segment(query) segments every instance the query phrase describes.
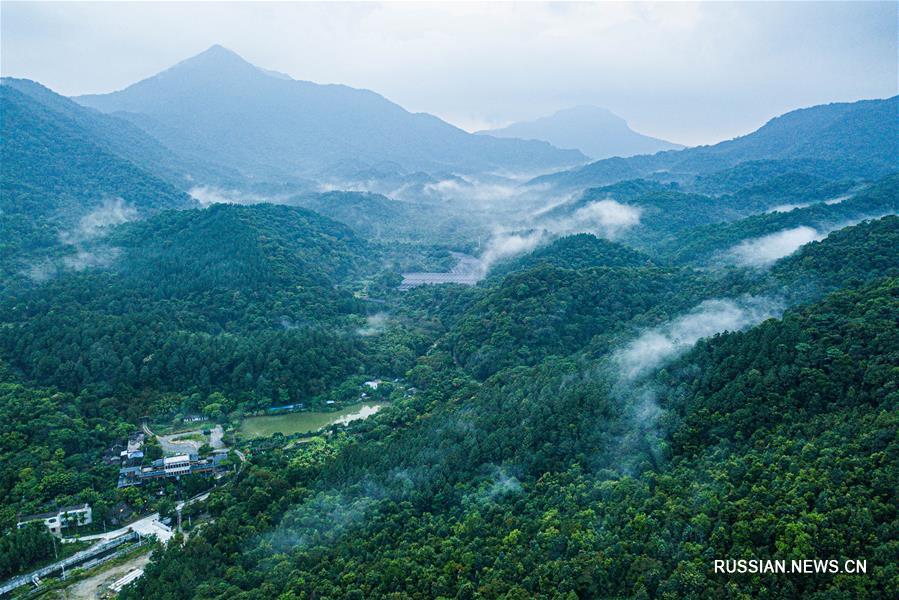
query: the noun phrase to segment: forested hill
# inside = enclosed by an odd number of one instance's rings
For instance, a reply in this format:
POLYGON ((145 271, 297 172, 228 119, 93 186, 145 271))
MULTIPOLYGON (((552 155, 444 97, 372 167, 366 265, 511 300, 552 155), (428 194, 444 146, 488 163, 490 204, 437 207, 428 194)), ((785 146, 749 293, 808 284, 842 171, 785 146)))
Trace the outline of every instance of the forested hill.
MULTIPOLYGON (((172 514, 177 500, 212 492, 185 509, 186 523, 119 595, 123 600, 418 598, 810 598, 885 598, 897 582, 899 374, 899 171, 896 153, 896 99, 822 106, 783 115, 751 135, 714 146, 596 163, 531 187, 511 185, 507 171, 567 165, 581 156, 542 144, 469 135, 429 115, 413 115, 372 92, 299 81, 259 69, 221 47, 217 47, 117 93, 71 101, 27 80, 3 80, 0 183, 0 578, 26 572, 58 550, 44 527, 16 528, 21 515, 91 503, 97 532, 121 502, 137 515, 172 514), (219 476, 167 478, 119 489, 116 471, 124 465, 116 445, 144 426, 209 456, 217 440, 233 450, 219 476), (739 557, 867 559, 867 577, 826 574, 778 578, 713 575, 712 560, 739 557), (306 185, 309 173, 334 178, 349 171, 397 196, 306 185), (411 270, 467 278, 466 270, 485 276, 476 282, 412 286, 411 270), (361 402, 376 415, 350 420, 361 402)), ((150 433, 143 466, 174 449, 150 433)))
POLYGON ((304 207, 347 225, 360 236, 374 242, 384 242, 395 248, 397 243, 420 242, 450 245, 468 242, 475 233, 487 234, 489 230, 485 222, 487 215, 478 220, 479 215, 456 210, 452 207, 438 204, 431 205, 397 200, 380 194, 360 192, 333 191, 292 196, 285 201, 290 204, 304 207))
MULTIPOLYGON (((109 122, 98 123, 83 114, 86 110, 64 99, 59 99, 59 106, 47 104, 21 92, 6 80, 0 87, 0 109, 2 113, 2 145, 0 149, 0 221, 4 234, 0 243, 4 276, 28 267, 29 257, 46 255, 52 247, 55 252, 65 252, 59 242, 74 242, 92 236, 105 227, 165 209, 193 207, 195 203, 188 195, 119 154, 120 145, 107 142, 113 137, 109 122)), ((124 144, 137 140, 162 152, 145 134, 117 138, 124 144)))
POLYGON ((806 231, 811 238, 818 238, 864 219, 899 214, 899 175, 894 175, 883 179, 858 192, 832 200, 826 200, 827 196, 818 194, 817 201, 767 213, 757 214, 733 221, 709 224, 699 223, 695 226, 666 237, 656 248, 657 252, 680 263, 709 264, 722 259, 721 255, 741 243, 764 241, 767 236, 787 236, 791 232, 806 231))
POLYGON ((821 175, 836 174, 837 178, 876 178, 899 169, 899 149, 897 145, 899 137, 899 95, 888 99, 828 104, 793 111, 773 119, 753 133, 717 144, 624 159, 615 158, 598 161, 571 170, 536 178, 532 183, 567 188, 587 188, 639 177, 658 177, 671 180, 692 179, 697 175, 706 175, 728 170, 744 163, 755 162, 753 169, 771 170, 772 163, 779 163, 775 169, 781 173, 790 171, 821 175))
POLYGON ((177 154, 157 140, 127 120, 85 107, 57 93, 35 81, 6 77, 1 80, 3 85, 16 90, 78 128, 96 144, 179 188, 190 183, 190 179, 214 175, 223 176, 225 172, 205 161, 191 161, 177 154))
POLYGON ((639 222, 619 235, 618 240, 636 247, 653 257, 656 261, 708 265, 721 257, 717 255, 744 241, 797 228, 805 228, 810 239, 819 238, 829 232, 867 218, 875 218, 899 212, 899 176, 892 174, 875 181, 860 184, 849 181, 837 182, 795 174, 781 176, 722 195, 709 195, 686 190, 683 186, 638 180, 627 181, 588 190, 540 215, 535 223, 548 226, 574 218, 604 203, 639 211, 639 222))
POLYGON ((824 240, 806 244, 795 253, 777 262, 772 268, 772 274, 788 289, 799 295, 803 293, 814 294, 850 286, 876 278, 887 277, 898 278, 899 272, 899 216, 892 215, 882 218, 865 222, 830 233, 824 240))
POLYGON ((0 91, 3 113, 2 178, 6 208, 39 216, 86 209, 99 203, 104 196, 121 197, 142 211, 194 206, 194 202, 184 193, 139 167, 126 154, 126 148, 151 160, 165 156, 166 150, 153 140, 130 125, 99 114, 93 115, 69 100, 60 97, 32 82, 3 79, 0 91), (30 94, 24 93, 17 88, 26 89, 30 94))
MULTIPOLYGON (((53 558, 52 540, 26 531, 14 534, 18 516, 76 503, 90 502, 98 523, 113 516, 112 507, 125 499, 134 510, 156 509, 157 494, 124 494, 116 490, 116 467, 103 460, 103 453, 138 428, 144 416, 171 420, 174 415, 203 413, 227 421, 225 416, 268 410, 269 406, 298 403, 324 408, 326 399, 356 397, 359 382, 343 383, 368 371, 384 377, 403 374, 412 364, 411 350, 399 343, 391 347, 387 336, 368 339, 357 333, 366 323, 367 303, 353 295, 357 285, 380 269, 380 249, 355 236, 347 227, 303 208, 269 205, 215 205, 203 210, 162 211, 145 219, 108 228, 98 237, 79 241, 77 251, 35 264, 47 273, 45 281, 5 278, 0 304, 0 524, 0 578, 53 558), (82 260, 81 269, 66 259, 82 260)), ((183 482, 187 490, 204 489, 203 479, 183 482)))
POLYGON ((122 397, 141 389, 152 399, 154 392, 226 391, 253 405, 273 403, 280 392, 294 400, 305 399, 360 368, 361 360, 357 340, 343 335, 343 328, 353 329, 352 317, 364 313, 364 304, 354 297, 348 284, 376 271, 378 252, 344 226, 304 209, 270 205, 243 206, 217 205, 204 210, 170 211, 124 226, 82 250, 88 253, 103 253, 113 258, 107 267, 59 272, 41 285, 10 288, 2 301, 0 341, 3 357, 29 377, 73 392, 90 386, 122 397))
POLYGON ((132 283, 149 282, 159 295, 178 296, 182 288, 196 293, 209 292, 219 289, 266 293, 293 288, 304 290, 312 296, 314 286, 329 287, 344 282, 351 276, 361 277, 377 269, 377 250, 342 224, 302 208, 265 204, 246 206, 218 204, 205 209, 163 213, 149 220, 129 224, 108 237, 105 242, 128 250, 128 256, 117 270, 131 276, 132 283))
POLYGON ((548 264, 553 266, 577 270, 590 267, 632 267, 647 266, 652 263, 649 257, 629 247, 586 233, 582 233, 563 237, 526 255, 496 266, 491 271, 491 275, 498 275, 521 270, 540 264, 548 264))
POLYGON ((890 278, 858 290, 840 292, 815 305, 789 312, 750 331, 707 339, 650 382, 655 402, 646 410, 622 412, 618 393, 591 365, 560 359, 501 373, 481 384, 466 382, 451 371, 438 373, 439 356, 414 370, 422 395, 359 427, 314 446, 260 453, 236 484, 215 494, 208 507, 216 519, 182 546, 176 544, 147 567, 145 577, 124 592, 124 598, 253 597, 531 597, 551 591, 573 597, 716 597, 751 594, 767 581, 761 576, 715 578, 708 562, 718 556, 760 556, 789 559, 808 556, 869 557, 868 576, 847 582, 839 575, 787 578, 769 593, 771 598, 792 598, 852 587, 854 598, 883 598, 893 576, 887 531, 897 528, 895 455, 895 376, 899 282, 890 278))

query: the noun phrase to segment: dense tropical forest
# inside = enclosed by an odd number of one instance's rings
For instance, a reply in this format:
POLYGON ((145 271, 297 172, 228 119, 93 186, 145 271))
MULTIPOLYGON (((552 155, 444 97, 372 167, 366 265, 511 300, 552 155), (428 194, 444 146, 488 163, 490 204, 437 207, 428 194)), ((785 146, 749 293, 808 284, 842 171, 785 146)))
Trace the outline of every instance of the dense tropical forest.
POLYGON ((18 526, 26 515, 87 503, 93 508, 94 533, 130 522, 119 514, 186 518, 118 597, 127 599, 554 598, 887 598, 899 587, 899 175, 896 98, 812 107, 778 117, 750 135, 716 145, 590 162, 580 153, 539 143, 475 136, 417 118, 378 96, 282 80, 218 46, 156 78, 111 95, 69 100, 30 80, 2 80, 0 348, 0 579, 22 574, 57 558, 55 539, 41 525, 18 526), (221 80, 220 106, 233 110, 247 85, 260 85, 272 106, 333 102, 336 110, 369 110, 381 120, 351 159, 322 163, 350 151, 335 141, 318 156, 270 128, 226 138, 217 123, 188 120, 198 84, 221 80), (228 467, 213 478, 178 478, 132 487, 117 485, 119 447, 143 431, 147 459, 162 459, 178 434, 202 438, 198 453, 212 456, 210 430, 220 430, 228 467), (867 574, 715 574, 712 562, 724 558, 867 560, 867 574), (278 415, 341 414, 365 401, 379 403, 377 414, 307 430, 248 435, 245 423, 278 415), (432 150, 392 147, 386 125, 430 139, 432 150), (522 182, 495 175, 495 168, 525 165, 549 174, 522 182), (408 286, 409 275, 454 274, 463 282, 408 286), (176 502, 210 491, 194 504, 175 509, 176 502))

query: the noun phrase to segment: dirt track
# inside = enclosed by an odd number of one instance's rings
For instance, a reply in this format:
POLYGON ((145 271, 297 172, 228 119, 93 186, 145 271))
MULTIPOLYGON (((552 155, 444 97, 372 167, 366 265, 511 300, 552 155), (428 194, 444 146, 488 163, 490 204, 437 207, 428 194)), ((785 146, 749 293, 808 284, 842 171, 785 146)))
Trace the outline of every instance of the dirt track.
POLYGON ((120 565, 102 571, 84 580, 78 582, 67 588, 55 592, 55 598, 64 598, 68 600, 99 600, 108 586, 134 569, 142 568, 149 562, 150 552, 146 552, 120 565))

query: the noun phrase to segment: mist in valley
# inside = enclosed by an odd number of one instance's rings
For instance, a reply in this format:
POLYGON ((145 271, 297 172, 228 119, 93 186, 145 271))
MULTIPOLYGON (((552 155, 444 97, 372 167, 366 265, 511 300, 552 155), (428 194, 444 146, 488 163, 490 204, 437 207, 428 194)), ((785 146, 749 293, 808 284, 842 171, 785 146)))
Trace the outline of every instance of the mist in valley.
POLYGON ((784 578, 765 589, 778 600, 801 596, 882 595, 891 583, 890 534, 899 524, 893 509, 895 369, 899 236, 895 6, 889 3, 639 4, 271 4, 9 3, 4 0, 0 191, 0 505, 0 579, 35 594, 76 590, 62 575, 90 565, 100 575, 75 583, 85 588, 119 568, 122 600, 172 597, 319 598, 650 598, 759 595, 759 580, 711 572, 711 557, 866 558, 869 573, 784 578), (121 555, 89 544, 119 535, 114 528, 166 531, 169 541, 121 539, 121 555), (90 505, 94 520, 49 530, 45 514, 90 505))

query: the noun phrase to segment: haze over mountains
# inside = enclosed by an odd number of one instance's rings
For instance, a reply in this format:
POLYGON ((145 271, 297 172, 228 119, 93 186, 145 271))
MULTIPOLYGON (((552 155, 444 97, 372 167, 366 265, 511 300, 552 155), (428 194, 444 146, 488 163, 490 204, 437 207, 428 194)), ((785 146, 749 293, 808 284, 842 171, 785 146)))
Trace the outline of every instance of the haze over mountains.
MULTIPOLYGON (((145 539, 125 560, 155 549, 118 598, 658 598, 755 597, 759 580, 711 574, 708 557, 866 556, 872 565, 865 577, 796 577, 780 579, 770 598, 883 597, 895 580, 896 482, 899 329, 899 173, 895 98, 810 107, 778 117, 751 135, 711 146, 586 162, 584 154, 542 142, 469 134, 428 115, 410 113, 370 91, 298 81, 256 67, 217 46, 120 92, 71 100, 31 80, 2 79, 0 103, 0 576, 64 592, 72 582, 28 575, 55 558, 57 547, 42 522, 19 528, 21 516, 89 502, 97 525, 117 516, 124 499, 141 518, 171 517, 175 536, 165 545, 145 539), (152 431, 195 440, 199 455, 211 454, 215 429, 230 451, 215 479, 194 471, 160 479, 157 461, 167 453, 152 431), (372 400, 382 409, 368 419, 288 426, 316 411, 337 416, 372 400), (121 460, 118 446, 143 429, 146 453, 121 460), (148 475, 126 489, 117 486, 135 468, 148 475), (509 174, 547 173, 525 183, 509 174)), ((668 144, 640 136, 603 110, 564 112, 530 127, 563 130, 588 154, 625 153, 626 144, 668 144)))
POLYGON ((309 178, 325 172, 352 180, 357 173, 386 163, 405 172, 426 171, 455 171, 474 174, 493 171, 532 172, 574 165, 587 160, 577 150, 561 150, 543 142, 497 139, 469 134, 429 114, 412 114, 374 92, 337 85, 324 85, 296 80, 258 68, 227 49, 217 45, 154 76, 114 93, 77 97, 78 103, 127 118, 182 155, 210 160, 240 171, 248 178, 309 178))
POLYGON ((683 149, 682 145, 644 135, 633 131, 624 120, 607 109, 595 106, 578 106, 558 111, 552 115, 530 121, 514 123, 505 127, 477 132, 495 137, 541 140, 548 142, 559 148, 575 148, 596 160, 617 156, 626 157, 642 154, 652 154, 664 150, 683 149))
POLYGON ((514 196, 512 180, 495 176, 549 173, 531 181, 563 193, 638 178, 700 186, 714 192, 728 178, 744 181, 796 172, 830 179, 879 177, 896 168, 897 98, 815 106, 775 118, 754 133, 714 145, 674 151, 675 144, 634 133, 623 120, 600 108, 579 106, 543 119, 473 136, 428 114, 412 114, 371 91, 301 81, 254 66, 219 45, 118 92, 74 98, 87 110, 26 79, 4 82, 91 131, 124 158, 183 189, 207 185, 234 189, 290 187, 284 193, 333 189, 371 190, 413 201, 429 197, 470 198, 483 202, 514 196), (495 137, 512 135, 547 139, 542 141, 495 137), (614 157, 588 163, 586 155, 614 157))
POLYGON ((886 99, 865 100, 849 103, 835 103, 799 109, 774 118, 755 132, 717 144, 624 159, 616 158, 597 161, 568 171, 536 178, 535 183, 581 188, 603 185, 626 179, 645 177, 666 181, 691 181, 698 176, 724 171, 745 163, 755 163, 747 167, 754 171, 763 170, 768 176, 788 172, 822 174, 832 178, 881 176, 895 170, 899 163, 899 95, 886 99))
MULTIPOLYGON (((597 206, 605 197, 637 207, 642 226, 627 233, 632 244, 655 243, 675 229, 737 219, 781 205, 809 204, 846 193, 857 182, 879 178, 897 169, 897 98, 811 107, 777 117, 754 133, 716 145, 599 161, 536 178, 527 187, 489 173, 504 164, 521 166, 536 157, 571 155, 546 143, 470 135, 430 116, 410 114, 372 92, 296 81, 258 68, 218 45, 204 53, 117 93, 69 100, 30 80, 3 79, 4 184, 4 218, 14 221, 5 247, 11 254, 53 246, 61 234, 95 212, 121 203, 130 218, 147 216, 161 209, 195 206, 187 191, 201 201, 249 203, 271 201, 303 205, 351 226, 358 233, 387 239, 424 240, 438 232, 446 243, 487 239, 495 227, 546 227, 557 235, 572 231, 608 233, 622 229, 614 222, 619 206, 597 206), (386 196, 340 194, 296 196, 322 190, 376 191, 386 196), (32 217, 39 214, 48 221, 37 225, 32 217), (540 219, 526 217, 530 210, 538 210, 540 219)), ((625 128, 624 121, 590 108, 585 113, 625 128)), ((827 210, 840 215, 849 205, 827 210)), ((578 115, 562 111, 563 121, 578 115)), ((845 218, 869 214, 858 210, 845 218)))

